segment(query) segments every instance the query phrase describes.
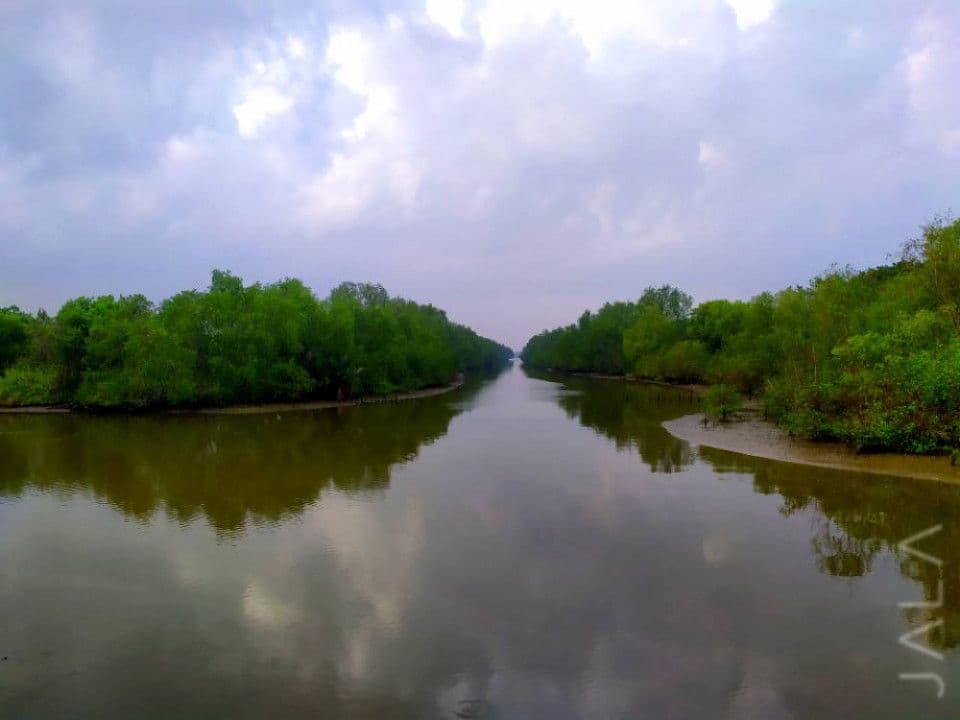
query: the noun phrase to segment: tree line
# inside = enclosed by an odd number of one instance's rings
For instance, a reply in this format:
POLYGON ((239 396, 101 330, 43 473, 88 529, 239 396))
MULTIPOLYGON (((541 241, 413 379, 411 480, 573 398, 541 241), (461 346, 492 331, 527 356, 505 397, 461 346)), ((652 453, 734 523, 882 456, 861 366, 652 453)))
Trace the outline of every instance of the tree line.
POLYGON ((921 236, 904 244, 901 256, 889 265, 863 270, 833 269, 804 286, 763 293, 748 301, 713 300, 694 306, 691 297, 675 287, 648 288, 636 302, 610 302, 595 312, 585 312, 575 324, 543 332, 529 340, 520 355, 527 367, 622 375, 684 383, 705 383, 733 387, 762 400, 764 411, 792 433, 809 438, 842 440, 862 450, 894 450, 919 453, 955 451, 960 447, 960 221, 937 219, 922 228, 921 236))
POLYGON ((448 384, 462 373, 493 371, 505 364, 513 353, 510 349, 449 320, 443 310, 390 296, 381 285, 343 283, 321 301, 298 279, 286 279, 275 283, 246 285, 232 273, 216 270, 207 291, 184 291, 155 306, 142 295, 82 297, 67 301, 53 317, 41 310, 34 315, 14 307, 0 308, 0 405, 62 404, 91 408, 145 408, 350 398, 370 394, 385 394, 448 384))

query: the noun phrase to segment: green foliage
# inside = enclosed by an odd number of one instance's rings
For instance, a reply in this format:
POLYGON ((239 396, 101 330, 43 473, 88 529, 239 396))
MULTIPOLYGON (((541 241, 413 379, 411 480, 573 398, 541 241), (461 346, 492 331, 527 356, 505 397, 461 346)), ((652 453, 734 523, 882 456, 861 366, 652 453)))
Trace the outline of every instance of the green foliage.
POLYGON ((956 330, 960 332, 960 222, 949 222, 944 218, 939 217, 922 228, 922 234, 920 238, 909 241, 904 247, 904 259, 917 265, 916 274, 928 296, 935 306, 948 317, 956 330))
POLYGON ((739 392, 731 386, 724 384, 710 386, 704 396, 704 409, 707 417, 718 422, 726 422, 743 407, 743 399, 739 392))
POLYGON ((639 307, 636 320, 624 330, 622 342, 625 354, 635 374, 645 377, 657 377, 663 375, 663 350, 678 339, 680 329, 677 322, 667 317, 657 305, 647 305, 639 307))
POLYGON ((35 318, 12 308, 0 311, 0 371, 0 402, 16 405, 62 402, 85 407, 148 407, 288 401, 319 398, 341 398, 373 393, 390 393, 449 383, 461 373, 496 370, 512 356, 511 350, 448 320, 442 310, 391 297, 378 285, 343 283, 321 302, 299 280, 287 279, 273 284, 245 286, 238 276, 215 270, 207 292, 184 291, 155 307, 143 296, 80 298, 67 302, 52 320, 40 312, 35 318))
POLYGON ((539 334, 528 342, 521 356, 527 365, 538 368, 610 374, 624 374, 636 372, 642 356, 653 346, 646 336, 648 332, 664 332, 673 338, 675 325, 685 323, 693 300, 681 291, 666 285, 659 288, 648 288, 636 303, 608 303, 595 313, 585 312, 576 324, 539 334), (628 345, 625 340, 628 333, 632 344, 628 345))
POLYGON ((56 392, 56 370, 51 367, 31 367, 25 364, 18 364, 8 369, 0 379, 0 405, 40 405, 55 402, 59 399, 56 392))
POLYGON ((20 357, 25 354, 29 344, 32 318, 15 307, 0 308, 0 373, 2 373, 20 357))
POLYGON ((665 381, 709 383, 761 398, 765 412, 793 433, 807 437, 844 440, 862 450, 898 450, 910 452, 940 452, 960 448, 960 222, 938 219, 923 228, 921 237, 906 244, 901 262, 860 272, 847 268, 833 269, 805 286, 760 295, 748 301, 713 300, 691 309, 690 297, 669 286, 645 291, 638 302, 606 304, 596 314, 584 313, 578 324, 539 334, 528 342, 520 357, 533 368, 635 375, 665 381), (622 354, 610 352, 618 331, 622 340, 622 354))

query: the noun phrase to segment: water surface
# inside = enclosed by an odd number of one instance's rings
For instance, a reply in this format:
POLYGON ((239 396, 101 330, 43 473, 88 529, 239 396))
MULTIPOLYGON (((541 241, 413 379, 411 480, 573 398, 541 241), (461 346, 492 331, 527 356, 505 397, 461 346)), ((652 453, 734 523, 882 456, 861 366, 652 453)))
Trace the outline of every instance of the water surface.
POLYGON ((683 392, 597 381, 532 378, 516 367, 498 378, 438 397, 387 405, 262 416, 104 418, 73 416, 0 417, 0 658, 0 718, 852 718, 957 717, 960 712, 960 490, 955 486, 792 465, 687 445, 666 433, 659 423, 697 409, 683 392), (938 524, 944 529, 918 544, 943 567, 897 551, 898 541, 938 524), (942 619, 920 643, 943 660, 897 643, 902 634, 942 619), (899 673, 936 672, 946 683, 945 697, 936 700, 933 683, 898 680, 899 673), (943 584, 943 607, 901 608, 899 602, 936 599, 943 584))

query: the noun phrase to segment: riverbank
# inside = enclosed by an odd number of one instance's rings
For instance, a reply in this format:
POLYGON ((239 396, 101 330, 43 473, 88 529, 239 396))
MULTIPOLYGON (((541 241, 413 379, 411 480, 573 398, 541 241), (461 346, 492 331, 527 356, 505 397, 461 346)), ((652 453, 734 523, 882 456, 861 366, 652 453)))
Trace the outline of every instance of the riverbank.
MULTIPOLYGON (((750 398, 745 400, 739 419, 724 424, 704 423, 704 414, 693 414, 663 423, 663 427, 672 435, 689 443, 760 458, 784 462, 867 473, 960 483, 960 466, 953 466, 948 456, 929 456, 898 453, 859 453, 852 447, 839 442, 802 440, 791 436, 771 421, 763 419, 759 414, 760 400, 750 398)), ((663 387, 685 392, 699 398, 709 389, 709 385, 672 383, 627 376, 593 373, 552 371, 555 375, 663 387)))
MULTIPOLYGON (((706 384, 684 383, 676 383, 632 376, 566 371, 549 371, 559 376, 566 376, 601 380, 668 388, 675 390, 687 392, 698 398, 703 397, 712 386, 706 384)), ((756 411, 760 409, 761 405, 759 398, 745 397, 743 401, 743 409, 750 411, 756 411)))
POLYGON ((67 407, 43 405, 34 405, 32 406, 0 406, 0 415, 7 414, 32 414, 36 415, 57 414, 67 414, 75 412, 67 407))
POLYGON ((688 443, 770 460, 874 474, 896 476, 955 483, 960 483, 960 467, 952 465, 950 459, 944 456, 925 456, 890 453, 874 454, 862 454, 841 443, 803 440, 792 437, 771 422, 763 419, 754 413, 745 413, 741 419, 722 424, 705 423, 703 414, 693 414, 663 422, 663 427, 673 436, 688 443))
POLYGON ((582 372, 551 370, 550 372, 558 375, 562 375, 627 383, 657 386, 689 391, 697 395, 703 395, 710 387, 704 384, 688 384, 674 383, 626 375, 618 375, 586 372, 582 372))
MULTIPOLYGON (((445 394, 464 386, 462 379, 448 385, 407 392, 386 395, 368 396, 342 401, 317 401, 282 403, 271 403, 198 408, 175 408, 156 411, 162 414, 171 414, 238 415, 309 411, 419 399, 445 394)), ((0 407, 0 414, 65 414, 78 413, 91 414, 90 411, 57 406, 25 406, 21 407, 0 407)), ((131 414, 115 410, 109 410, 111 414, 131 414)), ((141 412, 150 413, 149 409, 141 412)))
POLYGON ((426 398, 448 393, 463 386, 465 381, 461 380, 449 385, 401 393, 363 397, 344 401, 323 401, 292 403, 274 403, 191 409, 174 409, 167 412, 171 414, 193 414, 238 415, 321 410, 325 409, 394 402, 426 398))

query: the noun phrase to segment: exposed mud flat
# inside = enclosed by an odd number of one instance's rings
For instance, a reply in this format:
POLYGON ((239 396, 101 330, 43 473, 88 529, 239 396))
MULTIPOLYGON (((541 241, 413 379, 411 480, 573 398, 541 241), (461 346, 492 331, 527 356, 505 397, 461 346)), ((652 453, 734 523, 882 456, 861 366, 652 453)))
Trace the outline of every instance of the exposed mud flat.
POLYGON ((751 414, 725 424, 703 424, 703 414, 694 414, 663 422, 663 427, 674 436, 693 445, 704 446, 766 459, 867 473, 960 483, 960 466, 953 466, 947 456, 920 456, 888 453, 876 454, 860 454, 849 447, 839 443, 806 441, 793 438, 771 423, 751 414))

